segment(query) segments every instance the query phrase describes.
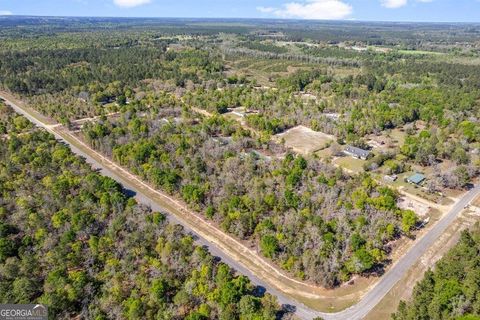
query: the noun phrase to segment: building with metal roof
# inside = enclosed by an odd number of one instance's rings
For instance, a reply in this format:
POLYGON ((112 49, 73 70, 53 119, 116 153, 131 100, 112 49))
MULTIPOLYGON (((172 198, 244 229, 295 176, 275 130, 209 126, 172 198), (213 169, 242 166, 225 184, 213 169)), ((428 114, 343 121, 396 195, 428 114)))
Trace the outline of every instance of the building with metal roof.
POLYGON ((370 155, 370 151, 359 148, 352 146, 348 146, 344 149, 344 153, 358 159, 366 160, 370 155))
POLYGON ((406 179, 407 182, 415 185, 419 185, 426 180, 426 178, 423 174, 417 173, 415 173, 415 174, 411 176, 406 179))

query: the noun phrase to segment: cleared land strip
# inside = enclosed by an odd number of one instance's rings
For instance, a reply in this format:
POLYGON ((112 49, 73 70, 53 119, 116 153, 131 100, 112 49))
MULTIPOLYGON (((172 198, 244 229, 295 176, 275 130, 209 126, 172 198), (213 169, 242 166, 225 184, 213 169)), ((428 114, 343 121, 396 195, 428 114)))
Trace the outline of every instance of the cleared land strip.
POLYGON ((172 214, 168 218, 181 224, 199 236, 198 242, 208 247, 213 254, 218 256, 240 272, 251 278, 254 283, 264 287, 273 294, 278 295, 280 303, 294 305, 300 318, 309 319, 319 316, 328 319, 361 319, 376 305, 413 264, 439 237, 469 202, 480 194, 480 187, 478 186, 468 192, 452 209, 449 213, 421 238, 417 240, 411 250, 392 266, 388 270, 386 274, 373 285, 353 293, 342 292, 342 288, 332 290, 328 290, 293 279, 279 270, 268 261, 258 255, 258 253, 219 229, 188 209, 185 205, 177 200, 154 189, 126 170, 92 149, 65 129, 55 124, 44 122, 26 107, 16 104, 14 99, 6 99, 13 108, 37 125, 43 127, 58 139, 63 141, 70 145, 72 151, 84 157, 96 168, 101 169, 102 173, 113 178, 121 183, 127 188, 135 192, 139 202, 149 205, 155 210, 164 210, 172 214), (307 302, 320 300, 330 304, 334 302, 337 310, 351 306, 343 311, 335 313, 328 313, 318 312, 297 301, 307 302), (363 296, 359 303, 354 304, 363 296))

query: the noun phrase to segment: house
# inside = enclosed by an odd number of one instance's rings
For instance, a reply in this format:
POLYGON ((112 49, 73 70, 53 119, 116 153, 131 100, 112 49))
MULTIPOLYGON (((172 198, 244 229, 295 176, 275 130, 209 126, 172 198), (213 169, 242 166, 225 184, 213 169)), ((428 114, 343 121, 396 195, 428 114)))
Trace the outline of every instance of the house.
POLYGON ((353 157, 354 158, 358 159, 367 160, 370 155, 370 151, 355 147, 351 146, 347 146, 344 150, 344 153, 353 157))
POLYGON ((419 186, 424 180, 425 182, 426 178, 423 174, 417 173, 415 173, 415 174, 407 178, 406 177, 406 182, 419 186))

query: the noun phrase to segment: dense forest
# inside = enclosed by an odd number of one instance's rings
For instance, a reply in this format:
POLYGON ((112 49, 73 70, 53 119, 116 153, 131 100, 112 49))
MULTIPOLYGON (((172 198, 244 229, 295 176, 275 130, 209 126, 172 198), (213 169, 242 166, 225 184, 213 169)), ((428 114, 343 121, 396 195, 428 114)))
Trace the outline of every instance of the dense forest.
POLYGON ((48 306, 51 319, 67 319, 78 316, 89 319, 273 319, 289 316, 281 311, 275 298, 268 294, 261 294, 246 277, 239 275, 212 256, 203 248, 195 245, 193 237, 184 231, 181 226, 170 224, 162 213, 151 211, 126 195, 118 183, 93 171, 87 164, 49 134, 39 129, 33 129, 25 119, 17 116, 7 107, 0 105, 0 124, 9 129, 9 136, 1 138, 0 155, 0 303, 41 303, 48 306))
POLYGON ((480 230, 478 224, 470 231, 462 231, 459 242, 435 265, 434 269, 426 272, 422 280, 415 286, 411 301, 401 302, 396 313, 392 316, 394 320, 436 319, 476 320, 480 318, 480 268, 479 264, 480 242, 480 230))
POLYGON ((80 118, 98 114, 102 110, 101 106, 112 101, 124 101, 128 98, 132 99, 134 94, 133 88, 137 86, 141 80, 152 79, 164 82, 164 86, 177 87, 182 87, 189 83, 203 82, 217 78, 222 68, 221 64, 206 51, 192 49, 180 52, 174 52, 164 53, 166 47, 158 48, 132 47, 102 50, 91 48, 55 50, 53 54, 50 50, 5 51, 1 53, 0 71, 3 85, 10 90, 31 97, 31 102, 43 113, 63 122, 69 119, 80 118))

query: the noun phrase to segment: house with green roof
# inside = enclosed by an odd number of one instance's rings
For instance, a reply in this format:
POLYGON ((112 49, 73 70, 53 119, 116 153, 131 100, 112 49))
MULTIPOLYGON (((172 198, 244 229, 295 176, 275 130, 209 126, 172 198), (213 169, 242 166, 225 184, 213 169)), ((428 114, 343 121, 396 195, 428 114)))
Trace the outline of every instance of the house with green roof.
POLYGON ((415 174, 407 178, 406 179, 407 182, 416 185, 421 185, 426 179, 425 175, 419 173, 415 173, 415 174))

